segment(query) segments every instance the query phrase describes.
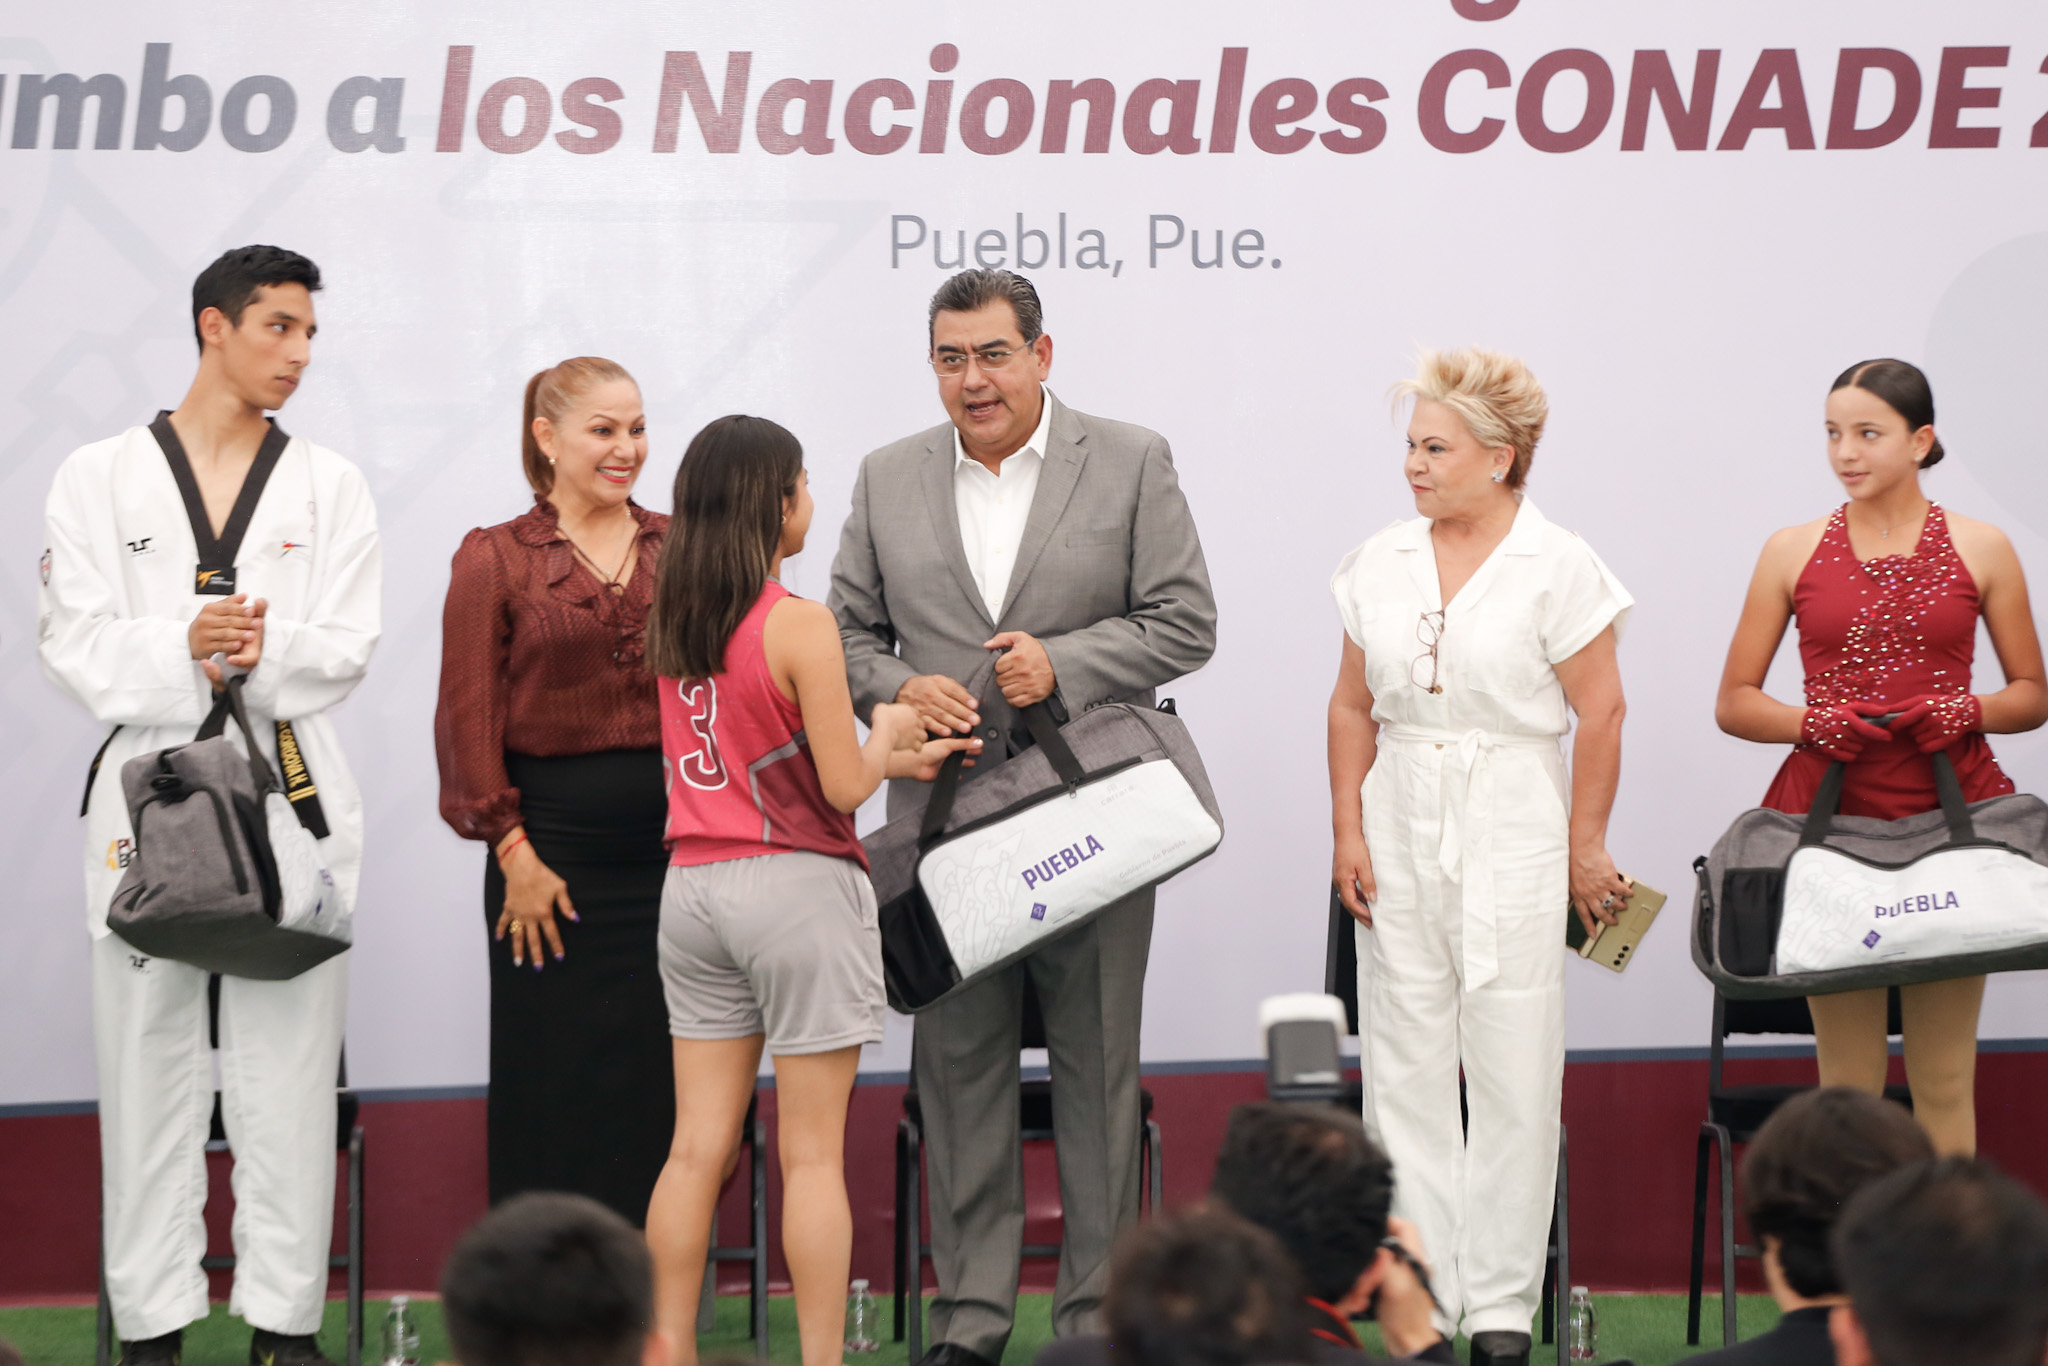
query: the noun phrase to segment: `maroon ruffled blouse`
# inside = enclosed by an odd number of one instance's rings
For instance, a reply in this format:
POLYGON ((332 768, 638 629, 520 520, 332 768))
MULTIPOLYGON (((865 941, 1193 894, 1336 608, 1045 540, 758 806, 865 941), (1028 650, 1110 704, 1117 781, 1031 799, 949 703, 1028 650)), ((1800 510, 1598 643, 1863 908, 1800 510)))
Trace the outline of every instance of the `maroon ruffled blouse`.
POLYGON ((611 591, 575 553, 550 502, 538 497, 532 510, 506 523, 470 531, 454 557, 443 622, 443 655, 435 727, 442 817, 460 836, 496 843, 521 823, 520 792, 508 782, 506 752, 551 757, 660 747, 661 736, 655 679, 644 668, 645 634, 657 557, 669 517, 628 504, 640 527, 636 567, 622 594, 611 591))

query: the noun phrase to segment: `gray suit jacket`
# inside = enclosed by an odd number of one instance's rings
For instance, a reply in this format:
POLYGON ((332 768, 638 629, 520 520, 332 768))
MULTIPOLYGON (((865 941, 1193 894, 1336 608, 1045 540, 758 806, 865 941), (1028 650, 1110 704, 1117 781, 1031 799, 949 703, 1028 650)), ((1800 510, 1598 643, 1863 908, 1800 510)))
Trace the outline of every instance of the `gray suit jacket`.
MULTIPOLYGON (((1202 666, 1215 650, 1216 606, 1198 536, 1163 437, 1144 428, 1074 412, 1048 393, 1051 410, 1045 459, 1001 614, 991 621, 966 559, 956 510, 953 429, 950 422, 874 451, 862 463, 833 571, 828 603, 838 618, 856 710, 863 718, 916 674, 944 674, 966 683, 988 656, 983 643, 999 631, 1024 631, 1042 640, 1054 669, 1059 697, 1071 715, 1111 699, 1150 704, 1156 687, 1202 666)), ((980 705, 985 768, 1024 747, 1011 737, 1022 725, 992 685, 980 705)), ((928 785, 902 780, 890 785, 890 816, 921 806, 928 785)))

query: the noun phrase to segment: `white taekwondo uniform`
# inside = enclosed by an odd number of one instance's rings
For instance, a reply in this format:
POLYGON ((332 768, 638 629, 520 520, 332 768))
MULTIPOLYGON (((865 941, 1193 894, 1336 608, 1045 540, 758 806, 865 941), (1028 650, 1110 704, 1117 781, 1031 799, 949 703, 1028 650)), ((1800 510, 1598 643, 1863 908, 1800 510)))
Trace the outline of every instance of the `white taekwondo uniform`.
MULTIPOLYGON (((107 1287, 122 1339, 160 1337, 208 1314, 202 1213, 208 1185, 203 1151, 215 1087, 208 1035, 207 973, 186 964, 143 956, 107 929, 107 911, 133 843, 120 772, 132 756, 189 741, 211 706, 211 686, 187 644, 190 621, 213 597, 195 592, 200 551, 169 457, 148 426, 76 449, 58 470, 48 503, 38 640, 45 673, 116 731, 88 791, 85 862, 87 924, 93 939, 94 1028, 99 1078, 107 1287)), ((276 763, 274 719, 289 720, 331 833, 320 844, 339 893, 352 910, 360 877, 363 805, 326 713, 360 682, 380 632, 381 559, 374 507, 363 475, 339 455, 301 439, 286 438, 234 557, 234 589, 267 600, 262 653, 244 694, 260 741, 276 763)), ((297 1336, 318 1329, 326 1297, 336 1161, 336 1083, 345 1012, 348 955, 341 954, 286 982, 223 978, 219 1022, 224 1122, 233 1151, 235 1276, 231 1308, 256 1328, 297 1336)))
POLYGON ((1584 540, 1552 524, 1524 497, 1508 535, 1451 601, 1442 625, 1433 695, 1422 615, 1443 608, 1428 518, 1394 523, 1345 557, 1332 582, 1346 632, 1363 652, 1378 746, 1363 787, 1364 831, 1377 887, 1372 929, 1357 927, 1364 1112, 1395 1165, 1397 1213, 1416 1222, 1436 1267, 1434 1287, 1449 1316, 1441 1330, 1527 1332, 1538 1303, 1553 1201, 1564 1053, 1563 976, 1568 888, 1567 779, 1558 743, 1568 724, 1567 703, 1553 666, 1577 653, 1610 624, 1619 632, 1633 600, 1584 540), (1460 1065, 1469 1091, 1469 1136, 1461 1132, 1460 1065))

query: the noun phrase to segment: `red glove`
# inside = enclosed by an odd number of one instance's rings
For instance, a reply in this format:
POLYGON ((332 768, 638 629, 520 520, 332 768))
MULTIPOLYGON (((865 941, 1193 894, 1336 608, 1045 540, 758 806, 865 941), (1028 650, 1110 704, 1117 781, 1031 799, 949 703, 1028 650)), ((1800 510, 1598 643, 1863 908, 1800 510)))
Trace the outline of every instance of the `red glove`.
POLYGON ((1914 743, 1922 753, 1932 753, 1950 748, 1964 735, 1981 729, 1983 721, 1981 703, 1975 695, 1965 694, 1923 695, 1910 699, 1899 708, 1900 714, 1890 727, 1892 731, 1914 743))
POLYGON ((1893 737, 1888 731, 1872 724, 1863 718, 1885 714, 1893 708, 1884 704, 1855 703, 1836 707, 1814 706, 1806 708, 1801 725, 1801 741, 1834 759, 1846 762, 1856 759, 1868 743, 1888 743, 1893 737))

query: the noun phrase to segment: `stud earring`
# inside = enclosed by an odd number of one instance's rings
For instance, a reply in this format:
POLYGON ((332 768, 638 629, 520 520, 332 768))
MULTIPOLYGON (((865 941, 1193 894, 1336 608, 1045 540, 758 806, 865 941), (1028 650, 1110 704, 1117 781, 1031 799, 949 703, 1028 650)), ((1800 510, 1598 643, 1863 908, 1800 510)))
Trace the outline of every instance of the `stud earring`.
POLYGON ((548 459, 548 463, 551 468, 556 465, 556 461, 555 457, 549 456, 548 459))
POLYGON ((1498 484, 1504 482, 1506 476, 1505 471, 1496 470, 1491 476, 1492 482, 1498 484))

